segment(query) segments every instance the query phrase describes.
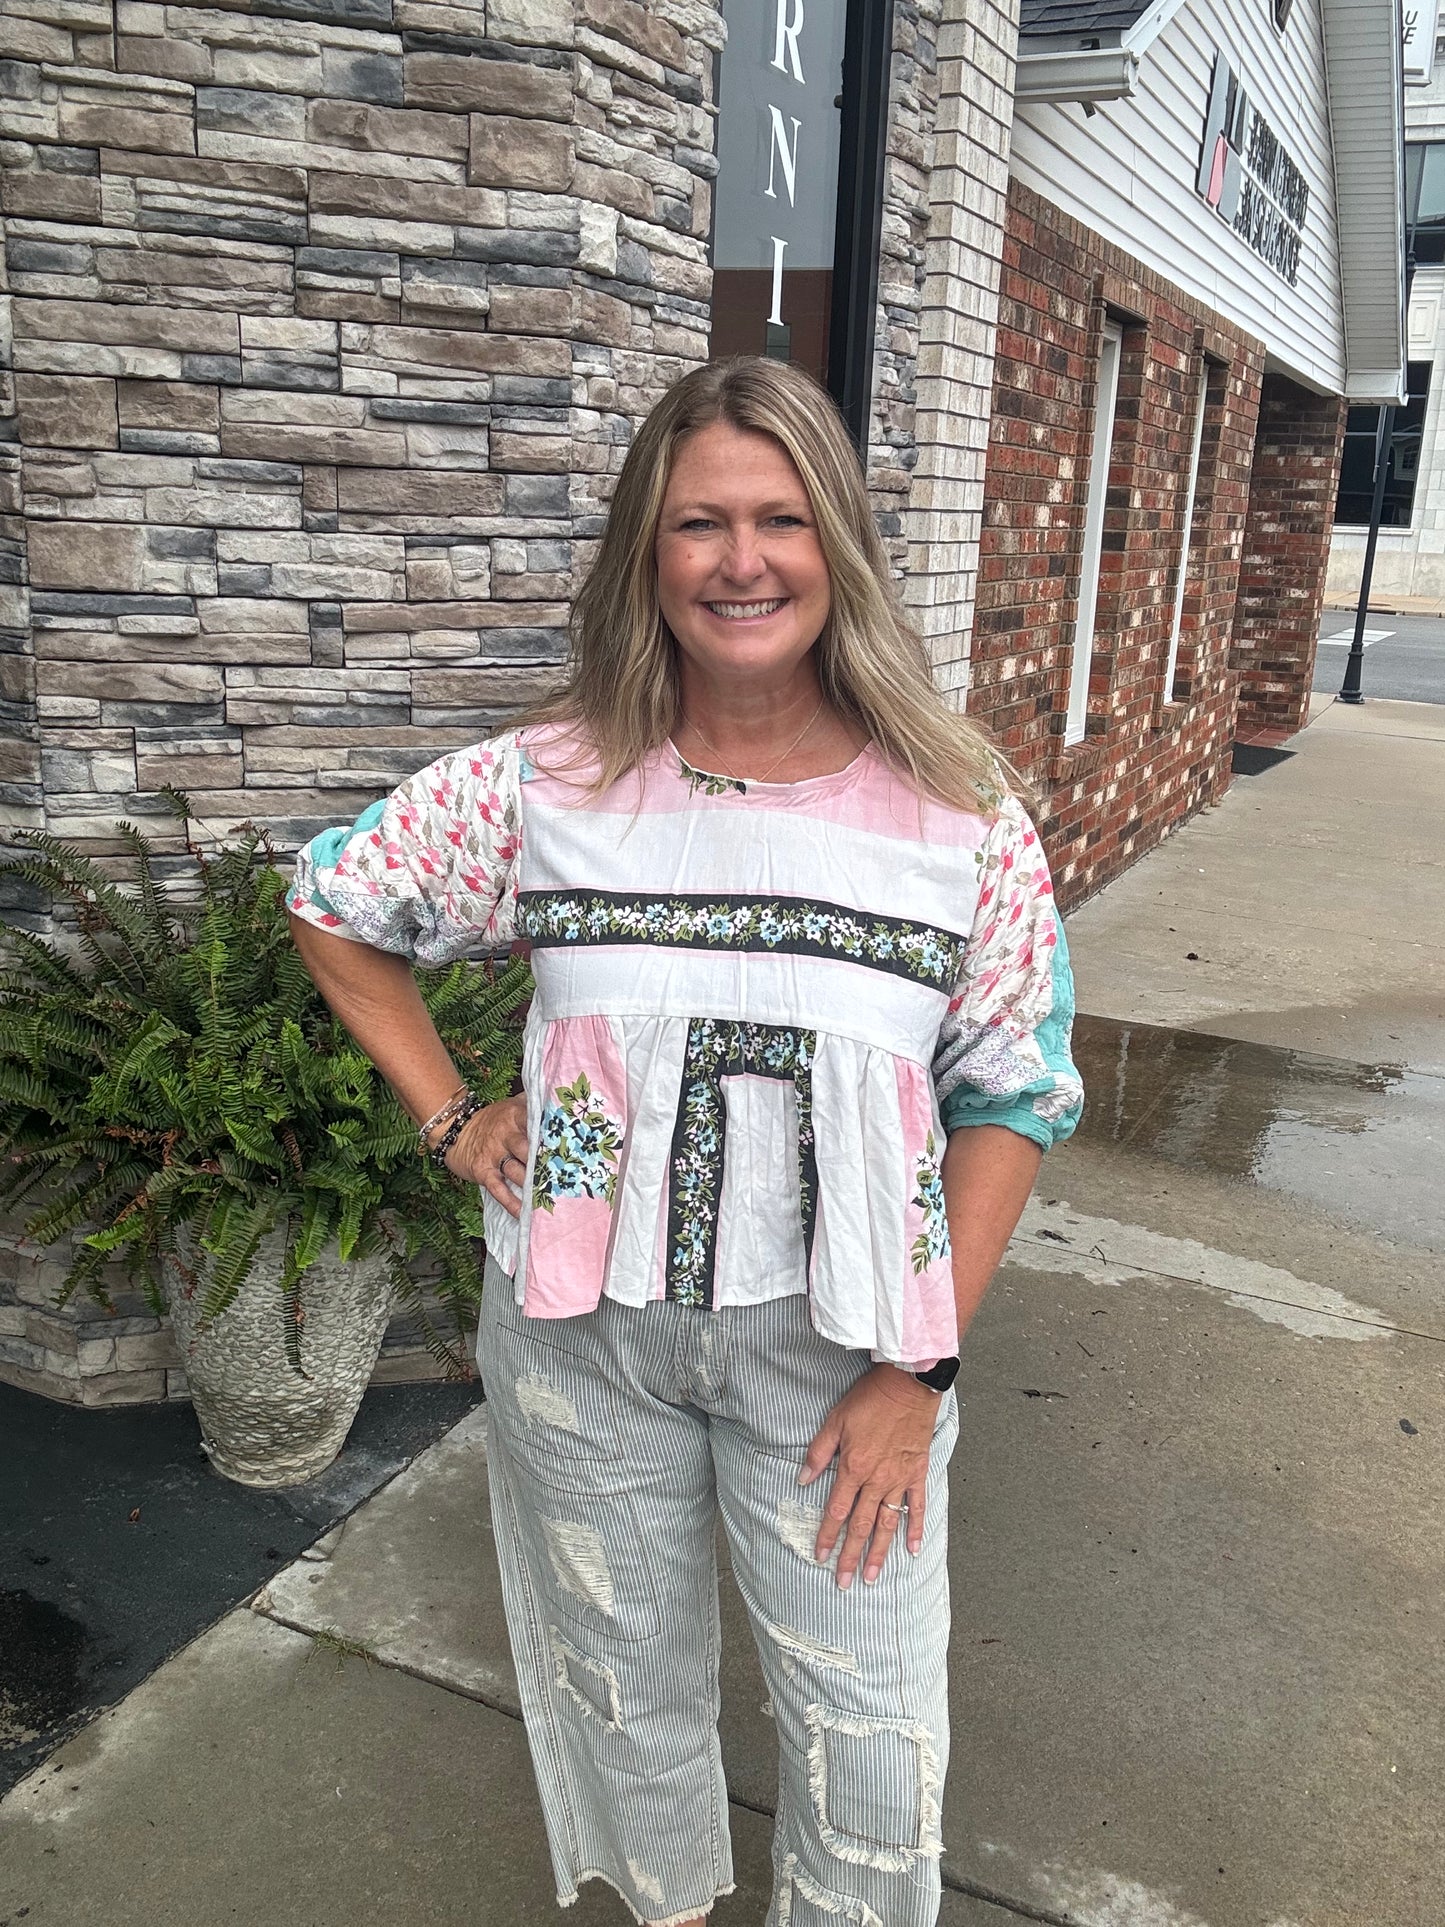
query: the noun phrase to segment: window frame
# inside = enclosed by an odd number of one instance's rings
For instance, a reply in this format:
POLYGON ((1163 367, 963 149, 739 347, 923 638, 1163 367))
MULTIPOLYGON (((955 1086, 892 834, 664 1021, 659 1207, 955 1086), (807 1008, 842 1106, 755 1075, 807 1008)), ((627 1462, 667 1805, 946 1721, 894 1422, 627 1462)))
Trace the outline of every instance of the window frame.
POLYGON ((1119 381, 1123 358, 1125 322, 1106 312, 1100 334, 1085 503, 1077 605, 1070 660, 1063 746, 1066 750, 1084 742, 1087 735, 1089 683, 1091 679, 1099 595, 1104 530, 1117 412, 1119 381))
MULTIPOLYGON (((1408 480, 1408 499, 1406 503, 1406 484, 1395 480, 1396 454, 1403 442, 1414 437, 1422 445, 1434 385, 1435 357, 1407 360, 1407 403, 1395 410, 1381 525, 1382 531, 1403 535, 1415 528, 1419 477, 1418 465, 1408 480), (1401 427, 1402 419, 1418 404, 1418 425, 1401 427), (1395 511, 1404 505, 1408 511, 1401 519, 1395 511), (1423 386, 1418 382, 1423 370, 1423 386)), ((1369 440, 1377 444, 1382 410, 1377 407, 1356 405, 1347 410, 1342 446, 1340 479, 1336 490, 1334 526, 1342 530, 1368 530, 1373 502, 1374 459, 1372 455, 1370 488, 1348 487, 1346 464, 1351 442, 1369 440), (1342 507, 1347 498, 1353 502, 1370 501, 1362 516, 1345 516, 1342 507), (1351 416, 1359 419, 1367 416, 1374 418, 1369 426, 1350 427, 1351 416)))
POLYGON ((1185 598, 1191 558, 1209 392, 1209 366, 1207 358, 1201 354, 1199 358, 1197 395, 1195 399, 1194 414, 1170 632, 1163 683, 1163 700, 1166 705, 1176 705, 1180 699, 1176 693, 1185 598))

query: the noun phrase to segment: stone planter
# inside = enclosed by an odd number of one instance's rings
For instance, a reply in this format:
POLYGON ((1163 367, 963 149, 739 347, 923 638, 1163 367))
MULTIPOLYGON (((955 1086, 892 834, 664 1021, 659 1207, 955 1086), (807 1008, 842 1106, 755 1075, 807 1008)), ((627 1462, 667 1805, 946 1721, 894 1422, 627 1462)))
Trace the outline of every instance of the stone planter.
POLYGON ((208 1457, 219 1474, 253 1487, 287 1487, 314 1478, 334 1460, 343 1445, 375 1365, 392 1308, 394 1290, 381 1258, 345 1263, 330 1253, 305 1274, 300 1349, 306 1377, 296 1374, 286 1355, 284 1308, 279 1288, 283 1244, 278 1233, 263 1242, 250 1278, 227 1310, 204 1328, 199 1323, 200 1295, 190 1296, 174 1274, 169 1312, 208 1457))

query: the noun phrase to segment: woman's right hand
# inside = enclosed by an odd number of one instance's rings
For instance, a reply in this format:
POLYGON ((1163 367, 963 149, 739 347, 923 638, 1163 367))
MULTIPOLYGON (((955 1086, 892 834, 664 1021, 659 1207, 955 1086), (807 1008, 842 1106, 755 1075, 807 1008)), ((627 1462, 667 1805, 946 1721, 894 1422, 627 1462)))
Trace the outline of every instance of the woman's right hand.
POLYGON ((527 1112, 525 1095, 518 1095, 482 1109, 469 1121, 446 1156, 447 1167, 455 1176, 480 1185, 514 1217, 520 1216, 520 1188, 525 1177, 528 1154, 527 1112))

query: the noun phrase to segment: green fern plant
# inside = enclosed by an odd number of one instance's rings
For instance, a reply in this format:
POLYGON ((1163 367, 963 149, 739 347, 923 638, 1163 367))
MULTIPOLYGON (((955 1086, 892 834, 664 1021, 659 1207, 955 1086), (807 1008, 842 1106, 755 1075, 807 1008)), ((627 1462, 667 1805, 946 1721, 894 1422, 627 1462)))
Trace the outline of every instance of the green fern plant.
MULTIPOLYGON (((58 1303, 82 1289, 109 1308, 106 1275, 116 1264, 161 1313, 173 1280, 202 1295, 202 1319, 219 1319, 251 1274, 263 1239, 279 1229, 285 1240, 278 1290, 292 1368, 300 1372, 306 1272, 331 1248, 345 1261, 382 1254, 400 1298, 412 1307, 431 1351, 450 1372, 466 1373, 459 1341, 481 1291, 481 1213, 476 1192, 417 1156, 414 1128, 383 1079, 324 1005, 288 935, 284 879, 263 832, 247 825, 232 843, 208 854, 190 838, 188 800, 171 790, 165 800, 180 824, 191 875, 179 896, 162 889, 152 842, 131 824, 118 825, 134 874, 122 885, 77 849, 42 832, 19 833, 24 852, 0 871, 75 906, 78 946, 72 950, 17 928, 0 930, 0 1204, 25 1211, 24 1234, 44 1246, 80 1234, 58 1303), (448 1311, 449 1336, 429 1316, 415 1261, 448 1311)), ((499 970, 470 963, 416 973, 425 1003, 472 1089, 487 1103, 514 1090, 522 1048, 517 1013, 532 989, 526 964, 516 959, 499 970)))

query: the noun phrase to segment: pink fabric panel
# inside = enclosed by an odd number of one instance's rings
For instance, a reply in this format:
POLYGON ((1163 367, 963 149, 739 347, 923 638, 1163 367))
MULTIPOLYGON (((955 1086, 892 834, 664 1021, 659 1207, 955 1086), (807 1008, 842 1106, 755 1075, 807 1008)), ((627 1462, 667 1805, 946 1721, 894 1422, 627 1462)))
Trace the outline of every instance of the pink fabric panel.
POLYGON ((743 814, 760 809, 779 814, 796 814, 903 841, 963 849, 979 849, 986 839, 990 824, 985 818, 927 801, 920 812, 916 795, 867 746, 845 770, 793 784, 745 784, 745 794, 729 787, 716 795, 691 791, 672 747, 665 745, 637 772, 630 773, 594 799, 585 790, 595 763, 580 761, 575 769, 567 769, 561 747, 566 739, 554 725, 523 731, 520 740, 533 765, 526 792, 528 799, 542 804, 641 815, 703 810, 743 814))
POLYGON ((908 1181, 904 1221, 905 1277, 903 1287, 902 1350, 905 1360, 930 1363, 958 1353, 957 1316, 946 1218, 943 1214, 941 1167, 946 1140, 936 1121, 927 1071, 912 1062, 894 1059, 908 1181))
POLYGON ((543 1111, 533 1126, 535 1143, 524 1308, 529 1316, 560 1319, 595 1310, 603 1291, 607 1270, 616 1189, 619 1184, 628 1119, 626 1071, 608 1020, 597 1015, 557 1020, 549 1026, 542 1053, 543 1111))

